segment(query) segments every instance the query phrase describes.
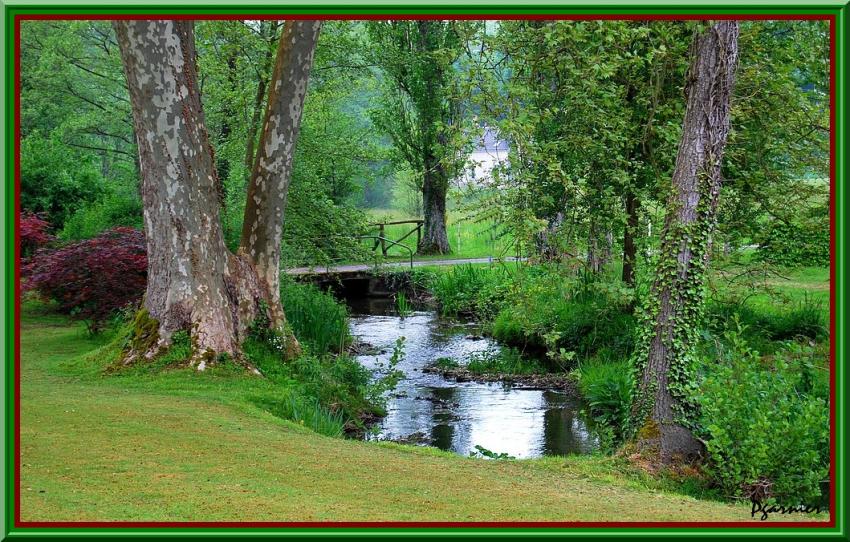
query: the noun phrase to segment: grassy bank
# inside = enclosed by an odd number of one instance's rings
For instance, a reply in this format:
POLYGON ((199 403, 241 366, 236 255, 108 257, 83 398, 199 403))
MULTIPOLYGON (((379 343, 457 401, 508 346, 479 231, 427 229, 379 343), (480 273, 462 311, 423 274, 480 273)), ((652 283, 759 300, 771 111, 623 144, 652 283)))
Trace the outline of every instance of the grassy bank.
MULTIPOLYGON (((484 521, 490 520, 591 521, 739 521, 751 519, 746 506, 699 500, 663 489, 670 484, 633 472, 616 459, 592 456, 519 461, 488 461, 410 447, 329 438, 275 416, 251 399, 268 392, 269 381, 233 371, 192 372, 184 369, 103 375, 104 362, 96 353, 107 339, 89 337, 81 325, 44 311, 41 305, 25 304, 22 316, 21 433, 21 517, 24 521, 61 520, 327 521, 331 520, 484 521)), ((776 516, 771 519, 801 519, 776 516)))

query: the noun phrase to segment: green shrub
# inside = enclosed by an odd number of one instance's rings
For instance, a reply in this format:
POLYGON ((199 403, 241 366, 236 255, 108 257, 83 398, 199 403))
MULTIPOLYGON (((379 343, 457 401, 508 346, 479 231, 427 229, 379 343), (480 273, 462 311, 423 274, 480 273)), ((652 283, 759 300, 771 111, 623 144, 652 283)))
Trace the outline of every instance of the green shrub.
POLYGON ((546 373, 546 369, 535 359, 523 357, 521 352, 513 348, 503 348, 497 351, 472 354, 466 367, 472 374, 510 374, 521 375, 546 373))
POLYGON ((628 432, 633 384, 630 367, 628 360, 607 361, 599 357, 595 357, 580 364, 578 372, 578 383, 579 389, 588 406, 588 412, 598 427, 599 433, 613 444, 622 442, 628 432))
POLYGON ((448 271, 435 275, 430 286, 433 294, 439 302, 441 313, 445 315, 457 315, 462 314, 473 315, 484 320, 492 318, 498 311, 507 294, 510 276, 507 271, 500 267, 485 267, 466 264, 453 267, 448 271))
POLYGON ((21 139, 20 156, 20 202, 21 208, 40 214, 49 222, 57 227, 61 227, 72 213, 87 203, 99 198, 105 188, 105 183, 99 168, 100 160, 96 154, 72 148, 63 143, 58 133, 45 135, 36 130, 21 139))
POLYGON ((142 229, 142 205, 140 199, 136 195, 111 192, 95 202, 88 203, 75 211, 68 219, 59 235, 61 239, 74 241, 92 238, 109 229, 120 226, 142 229))
POLYGON ((455 360, 451 358, 447 357, 440 357, 434 361, 433 366, 439 369, 444 370, 455 369, 459 367, 459 363, 455 360))
POLYGON ((804 357, 794 350, 778 352, 769 363, 747 345, 740 328, 724 333, 726 350, 720 360, 706 363, 705 375, 695 399, 701 409, 699 422, 708 453, 707 471, 715 483, 729 496, 749 496, 758 483, 768 484, 768 498, 782 505, 817 505, 821 498, 821 481, 827 477, 829 468, 829 414, 827 401, 818 394, 826 391, 814 384, 804 357))
POLYGON ((319 355, 329 352, 342 352, 351 342, 348 319, 348 309, 331 295, 312 285, 295 282, 289 279, 283 279, 281 286, 281 299, 288 322, 297 338, 309 348, 312 353, 319 355))
POLYGON ((806 294, 802 299, 797 302, 791 309, 783 312, 771 319, 768 329, 771 339, 776 340, 783 340, 804 338, 817 339, 825 338, 828 334, 827 326, 824 320, 822 304, 806 294))
POLYGON ((763 236, 759 240, 758 257, 764 261, 775 264, 792 267, 819 265, 827 267, 830 263, 830 233, 828 225, 828 210, 824 207, 816 207, 801 211, 791 224, 781 221, 774 221, 764 232, 763 236))
POLYGON ((552 355, 558 355, 562 352, 573 352, 580 357, 589 357, 603 347, 609 349, 619 357, 625 357, 631 352, 634 342, 634 318, 630 311, 631 292, 615 281, 585 279, 577 281, 561 276, 558 272, 545 271, 528 273, 516 285, 501 311, 496 315, 491 327, 492 334, 499 340, 508 344, 528 346, 546 350, 552 355))
POLYGON ((822 304, 810 296, 806 295, 788 308, 774 308, 768 309, 744 303, 727 303, 715 301, 708 304, 706 312, 706 325, 710 330, 721 333, 726 330, 730 322, 737 321, 742 324, 750 342, 754 342, 765 348, 770 348, 763 342, 790 340, 804 338, 819 340, 825 338, 829 333, 824 319, 822 304))
POLYGON ((345 355, 327 355, 321 356, 305 355, 283 364, 279 353, 270 345, 250 337, 243 345, 243 350, 249 361, 259 369, 266 378, 285 389, 294 388, 305 397, 313 399, 330 413, 342 416, 343 420, 356 423, 366 414, 374 413, 376 409, 369 399, 371 373, 354 359, 345 355))

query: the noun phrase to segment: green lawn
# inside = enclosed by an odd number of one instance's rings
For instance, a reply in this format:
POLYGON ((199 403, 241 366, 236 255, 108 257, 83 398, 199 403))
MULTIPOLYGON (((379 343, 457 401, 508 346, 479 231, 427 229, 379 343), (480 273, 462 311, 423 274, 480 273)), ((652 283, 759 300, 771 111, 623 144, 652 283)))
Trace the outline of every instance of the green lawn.
POLYGON ((104 375, 104 338, 89 338, 81 326, 46 312, 41 304, 25 303, 22 318, 21 434, 21 518, 25 521, 54 520, 303 521, 348 520, 405 521, 572 520, 730 521, 750 519, 747 506, 699 500, 662 489, 670 486, 634 472, 618 460, 596 456, 517 461, 494 461, 466 458, 428 449, 328 438, 280 419, 258 408, 252 399, 269 392, 266 380, 226 371, 195 373, 183 369, 104 375))

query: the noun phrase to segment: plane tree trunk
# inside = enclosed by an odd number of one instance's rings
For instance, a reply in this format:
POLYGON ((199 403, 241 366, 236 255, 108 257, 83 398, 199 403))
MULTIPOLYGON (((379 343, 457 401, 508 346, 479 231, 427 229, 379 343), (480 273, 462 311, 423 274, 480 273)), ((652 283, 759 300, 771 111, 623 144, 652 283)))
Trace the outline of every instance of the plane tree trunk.
POLYGON ((685 392, 692 377, 689 373, 696 336, 696 330, 703 303, 703 291, 721 183, 721 162, 730 124, 730 102, 738 53, 738 24, 734 21, 720 21, 696 38, 692 44, 691 61, 686 87, 687 106, 662 236, 662 245, 644 325, 635 354, 636 390, 632 412, 638 449, 653 455, 662 464, 701 454, 701 445, 684 425, 689 409, 685 392))
POLYGON ((283 221, 291 175, 294 146, 298 136, 313 56, 322 21, 295 20, 287 22, 280 40, 274 70, 269 88, 269 98, 248 189, 239 254, 247 257, 256 270, 263 285, 270 293, 269 310, 272 323, 281 329, 285 329, 285 316, 280 301, 280 248, 282 240, 283 221))
MULTIPOLYGON (((192 21, 152 20, 113 21, 127 80, 140 159, 143 213, 148 255, 148 281, 142 309, 137 316, 135 329, 125 361, 130 362, 155 356, 169 347, 176 332, 185 331, 190 334, 193 350, 191 363, 201 370, 225 354, 241 360, 241 347, 250 326, 267 305, 274 317, 283 315, 278 292, 270 290, 278 282, 269 280, 269 265, 280 260, 266 256, 260 266, 250 251, 233 254, 225 247, 219 214, 218 180, 198 86, 192 21)), ((260 223, 281 221, 283 205, 279 192, 281 185, 288 186, 287 180, 275 179, 275 190, 255 191, 253 197, 260 201, 273 200, 260 223)), ((291 152, 292 143, 283 141, 292 133, 271 131, 269 150, 281 145, 291 152)), ((276 81, 278 87, 293 85, 306 90, 306 77, 304 81, 276 81)), ((294 339, 285 348, 285 355, 296 355, 299 347, 294 339)), ((280 169, 279 174, 287 174, 289 169, 280 169)), ((273 323, 279 324, 283 318, 274 318, 273 323)), ((281 70, 284 78, 291 74, 281 70)))

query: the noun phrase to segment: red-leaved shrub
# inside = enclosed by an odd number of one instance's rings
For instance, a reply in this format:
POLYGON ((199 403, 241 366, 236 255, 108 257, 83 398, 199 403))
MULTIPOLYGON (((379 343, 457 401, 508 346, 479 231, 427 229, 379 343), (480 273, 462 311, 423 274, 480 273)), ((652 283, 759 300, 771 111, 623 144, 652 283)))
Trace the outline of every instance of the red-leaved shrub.
POLYGON ((23 289, 37 291, 41 296, 57 301, 60 310, 86 322, 91 332, 100 330, 105 320, 117 310, 141 298, 146 288, 147 261, 145 239, 142 232, 132 228, 121 227, 106 231, 94 238, 54 249, 40 249, 22 267, 23 289))
POLYGON ((33 213, 29 211, 22 211, 20 218, 20 249, 21 257, 24 258, 31 256, 37 249, 42 247, 55 240, 55 237, 48 232, 51 228, 51 224, 39 214, 33 213))

